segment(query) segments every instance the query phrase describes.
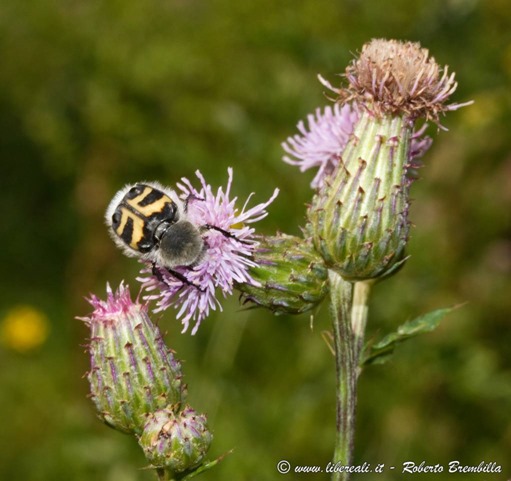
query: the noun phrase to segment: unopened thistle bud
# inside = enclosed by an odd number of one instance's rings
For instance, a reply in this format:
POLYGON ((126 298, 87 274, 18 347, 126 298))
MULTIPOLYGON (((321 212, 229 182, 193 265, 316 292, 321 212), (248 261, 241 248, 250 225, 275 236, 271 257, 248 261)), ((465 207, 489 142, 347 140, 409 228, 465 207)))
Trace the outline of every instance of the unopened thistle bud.
POLYGON ((174 357, 174 352, 167 348, 158 329, 149 319, 146 306, 132 302, 128 287, 121 284, 117 292, 113 293, 108 286, 106 302, 92 295, 89 300, 94 309, 90 317, 82 318, 91 329, 91 337, 89 347, 91 359, 91 368, 88 374, 91 390, 91 397, 95 404, 100 418, 108 425, 123 432, 140 435, 145 424, 149 413, 171 405, 178 407, 184 400, 186 392, 182 379, 180 362, 174 357))
POLYGON ((259 239, 260 243, 253 255, 253 259, 257 266, 249 268, 254 283, 243 283, 236 286, 242 293, 242 297, 245 302, 252 302, 260 306, 268 308, 276 314, 297 314, 311 310, 319 304, 328 292, 328 273, 323 261, 309 242, 294 236, 281 234, 271 237, 263 237, 259 239))
POLYGON ((317 193, 308 212, 309 226, 314 245, 328 266, 350 281, 378 278, 388 274, 403 261, 409 233, 409 188, 412 180, 409 172, 413 169, 411 145, 416 119, 438 123, 440 114, 461 106, 444 104, 457 87, 453 74, 448 74, 447 66, 442 70, 430 55, 416 43, 380 40, 373 40, 364 46, 361 55, 346 69, 347 87, 336 89, 322 79, 324 84, 337 93, 339 102, 354 102, 358 105, 360 116, 342 154, 337 168, 325 181, 317 193))
POLYGON ((174 473, 181 473, 197 467, 203 460, 211 444, 212 436, 208 429, 206 417, 197 413, 187 405, 182 411, 176 413, 171 409, 163 409, 149 415, 142 434, 139 439, 139 443, 143 450, 146 457, 154 467, 167 469, 174 473))

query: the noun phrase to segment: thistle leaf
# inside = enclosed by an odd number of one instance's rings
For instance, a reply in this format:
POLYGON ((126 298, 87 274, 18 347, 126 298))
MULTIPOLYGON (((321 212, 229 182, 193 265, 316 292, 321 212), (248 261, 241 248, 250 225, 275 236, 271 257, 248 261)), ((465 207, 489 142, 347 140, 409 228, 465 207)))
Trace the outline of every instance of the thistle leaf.
POLYGON ((190 472, 185 474, 184 477, 178 477, 179 481, 187 481, 208 470, 217 465, 221 461, 228 455, 232 453, 232 448, 231 450, 218 457, 218 458, 212 461, 205 462, 190 472))
POLYGON ((404 323, 395 331, 383 337, 379 342, 366 344, 364 351, 361 357, 360 364, 361 367, 373 364, 382 364, 388 361, 392 356, 397 345, 403 342, 422 334, 430 332, 437 328, 442 318, 460 306, 457 305, 452 307, 439 309, 435 310, 404 323))

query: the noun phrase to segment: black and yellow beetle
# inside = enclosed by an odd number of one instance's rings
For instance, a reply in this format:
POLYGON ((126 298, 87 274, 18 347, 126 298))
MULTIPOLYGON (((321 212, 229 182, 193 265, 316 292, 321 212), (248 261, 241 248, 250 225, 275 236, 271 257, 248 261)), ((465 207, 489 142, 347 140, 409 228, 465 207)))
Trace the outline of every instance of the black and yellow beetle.
POLYGON ((127 256, 136 257, 160 267, 171 269, 178 266, 192 266, 199 262, 205 248, 204 241, 201 234, 201 228, 187 220, 185 205, 175 192, 155 182, 142 182, 126 186, 115 195, 107 208, 105 218, 112 238, 117 245, 127 256))

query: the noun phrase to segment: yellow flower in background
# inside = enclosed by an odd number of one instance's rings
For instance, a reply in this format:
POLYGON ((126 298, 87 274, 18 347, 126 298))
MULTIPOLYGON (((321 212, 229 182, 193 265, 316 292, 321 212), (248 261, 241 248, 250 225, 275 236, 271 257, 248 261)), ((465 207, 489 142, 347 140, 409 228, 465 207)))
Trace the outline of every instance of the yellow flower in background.
POLYGON ((38 347, 44 343, 48 337, 49 325, 48 319, 44 313, 32 306, 26 305, 20 305, 14 307, 9 310, 0 325, 0 342, 5 347, 23 353, 28 352, 38 347))

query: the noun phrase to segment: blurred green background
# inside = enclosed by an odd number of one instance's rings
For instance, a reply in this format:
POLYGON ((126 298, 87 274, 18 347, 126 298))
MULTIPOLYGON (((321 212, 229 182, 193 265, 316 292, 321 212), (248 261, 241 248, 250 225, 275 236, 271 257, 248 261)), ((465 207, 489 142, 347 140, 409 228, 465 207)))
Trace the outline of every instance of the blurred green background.
MULTIPOLYGON (((449 64, 460 82, 453 101, 476 100, 474 105, 448 115, 443 122, 450 132, 429 131, 435 140, 419 182, 413 186, 411 258, 400 274, 376 287, 371 302, 369 337, 381 334, 426 311, 467 301, 466 305, 447 318, 439 330, 400 348, 392 363, 367 370, 361 378, 355 462, 401 466, 406 460, 431 464, 496 462, 505 471, 499 475, 399 475, 395 472, 359 476, 354 479, 508 480, 511 476, 511 38, 511 5, 508 0, 287 1, 181 0, 123 1, 4 0, 0 9, 0 150, 2 159, 0 249, 0 480, 134 481, 155 479, 134 440, 100 424, 87 397, 86 327, 74 317, 91 312, 83 297, 91 292, 104 296, 105 283, 126 279, 136 292, 137 263, 122 256, 108 237, 101 217, 110 198, 123 183, 146 179, 171 184, 199 169, 214 186, 225 185, 228 165, 235 168, 234 191, 242 200, 255 191, 254 202, 264 201, 277 185, 282 191, 259 231, 298 234, 311 193, 311 176, 283 163, 280 143, 295 132, 295 123, 315 108, 326 104, 316 73, 333 81, 364 43, 375 36, 420 41, 442 64, 449 64)), ((294 464, 325 465, 331 458, 334 435, 334 363, 320 333, 330 327, 326 305, 316 315, 312 331, 308 315, 276 318, 264 310, 242 311, 235 296, 204 322, 196 336, 183 335, 171 309, 158 319, 168 342, 183 361, 192 406, 208 414, 215 437, 210 456, 218 456, 234 447, 234 453, 200 479, 252 481, 295 479, 277 474, 275 464, 282 458, 294 464)), ((305 474, 299 479, 328 479, 305 474)))

